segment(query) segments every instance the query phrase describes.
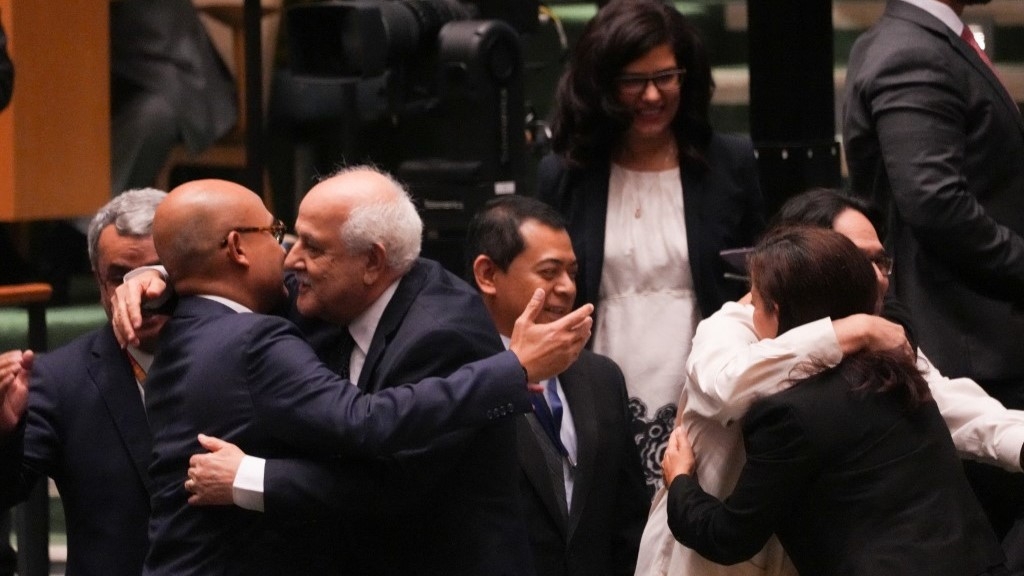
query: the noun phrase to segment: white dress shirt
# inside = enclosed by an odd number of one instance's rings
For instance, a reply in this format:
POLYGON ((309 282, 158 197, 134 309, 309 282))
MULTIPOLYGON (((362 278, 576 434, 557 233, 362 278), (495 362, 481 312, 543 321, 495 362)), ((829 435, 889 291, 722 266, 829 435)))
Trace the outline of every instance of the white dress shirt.
POLYGON ((954 32, 958 37, 962 32, 964 26, 963 22, 950 6, 937 0, 901 0, 907 3, 911 4, 927 12, 941 21, 954 32))

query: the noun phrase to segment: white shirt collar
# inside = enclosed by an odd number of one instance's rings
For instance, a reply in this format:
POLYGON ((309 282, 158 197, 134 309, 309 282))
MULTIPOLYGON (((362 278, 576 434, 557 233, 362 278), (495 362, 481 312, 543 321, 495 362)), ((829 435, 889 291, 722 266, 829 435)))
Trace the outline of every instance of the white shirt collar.
POLYGON ((375 331, 386 308, 396 291, 399 280, 394 282, 363 312, 348 324, 348 329, 356 345, 362 353, 366 354, 372 341, 375 331))
POLYGON ((900 0, 913 5, 927 12, 940 20, 953 32, 959 36, 964 28, 964 24, 951 7, 937 0, 900 0))
POLYGON ((198 297, 215 301, 222 304, 239 313, 251 313, 254 311, 239 303, 224 297, 213 295, 203 294, 199 294, 198 297))

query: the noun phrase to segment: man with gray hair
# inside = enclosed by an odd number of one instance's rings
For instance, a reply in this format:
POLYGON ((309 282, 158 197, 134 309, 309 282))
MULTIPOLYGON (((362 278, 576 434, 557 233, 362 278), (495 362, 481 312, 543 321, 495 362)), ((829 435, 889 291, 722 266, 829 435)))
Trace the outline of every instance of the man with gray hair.
MULTIPOLYGON (((192 457, 192 504, 234 504, 284 518, 326 518, 338 523, 345 537, 333 545, 344 546, 348 569, 355 574, 517 575, 533 573, 527 536, 517 499, 514 419, 500 419, 488 426, 425 439, 421 447, 384 459, 350 459, 330 465, 302 460, 263 460, 246 456, 231 444, 204 438, 203 445, 214 453, 192 457)), ((435 262, 418 258, 423 224, 407 191, 387 174, 366 166, 345 169, 314 186, 302 200, 296 224, 297 241, 285 259, 299 323, 325 362, 368 393, 433 376, 446 376, 461 366, 505 349, 477 292, 435 262)))
MULTIPOLYGON (((92 331, 62 347, 35 359, 32 351, 12 351, 0 355, 0 406, 8 407, 0 411, 0 507, 6 508, 24 499, 42 475, 53 478, 61 494, 68 536, 67 575, 92 574, 139 576, 148 545, 147 532, 151 480, 147 469, 152 444, 143 403, 145 374, 151 360, 156 338, 167 317, 149 316, 139 326, 137 346, 121 349, 109 324, 92 331), (29 379, 27 409, 16 398, 24 394, 29 379)), ((89 257, 107 315, 111 315, 110 297, 128 270, 158 262, 151 236, 154 211, 166 194, 156 189, 137 189, 119 195, 99 210, 88 228, 89 257)))
MULTIPOLYGON (((384 458, 348 458, 329 463, 284 459, 265 460, 244 455, 237 446, 202 435, 198 440, 213 453, 192 456, 186 486, 193 505, 233 504, 262 512, 273 521, 320 521, 323 533, 342 534, 329 543, 352 574, 478 575, 483 576, 533 574, 529 544, 517 497, 514 419, 498 419, 486 427, 423 438, 421 446, 384 458)), ((476 290, 435 262, 418 258, 423 224, 407 191, 389 175, 369 166, 346 168, 315 185, 302 200, 296 224, 297 240, 286 257, 287 283, 292 299, 291 316, 325 363, 366 392, 376 392, 402 383, 447 376, 463 365, 500 353, 505 348, 476 290)), ((159 296, 165 285, 157 274, 139 274, 118 291, 115 322, 124 341, 135 342, 132 327, 139 319, 139 301, 159 296)), ((530 330, 536 345, 562 337, 549 324, 517 325, 514 330, 530 330)), ((575 331, 571 346, 559 348, 559 355, 583 346, 575 331)))

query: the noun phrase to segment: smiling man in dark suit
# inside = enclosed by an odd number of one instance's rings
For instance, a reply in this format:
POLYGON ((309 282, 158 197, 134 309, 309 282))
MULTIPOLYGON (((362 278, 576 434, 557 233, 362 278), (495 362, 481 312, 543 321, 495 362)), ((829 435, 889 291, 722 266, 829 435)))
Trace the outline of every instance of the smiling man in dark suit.
MULTIPOLYGON (((27 413, 12 423, 0 420, 0 431, 15 425, 12 434, 0 434, 0 507, 6 507, 26 497, 41 476, 53 477, 62 499, 68 537, 67 574, 71 576, 97 574, 116 576, 139 576, 146 552, 151 480, 147 469, 151 450, 151 439, 143 404, 143 384, 159 331, 167 317, 150 315, 138 331, 139 346, 121 349, 109 324, 81 336, 65 346, 26 362, 32 364, 27 413)), ((154 210, 166 194, 160 190, 144 189, 125 192, 101 208, 90 224, 88 236, 90 259, 106 313, 110 315, 109 297, 126 272, 135 267, 158 263, 150 234, 154 210)), ((0 354, 0 374, 6 375, 22 352, 0 354)), ((0 405, 5 396, 0 385, 0 405)))
MULTIPOLYGON (((887 241, 895 260, 894 287, 916 324, 919 344, 940 371, 951 377, 970 377, 1008 408, 1024 409, 1024 363, 1020 362, 1024 332, 1024 161, 1024 118, 961 18, 966 5, 988 3, 976 0, 889 0, 882 18, 853 45, 850 58, 845 104, 844 139, 854 192, 872 196, 889 209, 890 229, 887 241)), ((1000 471, 967 463, 969 476, 999 535, 1005 534, 1012 523, 1024 517, 1024 482, 1000 471)))
MULTIPOLYGON (((627 394, 621 370, 608 358, 586 351, 565 371, 545 383, 545 392, 534 394, 534 413, 517 417, 517 447, 521 504, 529 527, 530 539, 538 576, 574 576, 633 575, 639 543, 650 502, 647 493, 637 447, 630 432, 627 394)), ((471 274, 502 337, 508 339, 517 316, 515 309, 523 307, 537 288, 545 289, 546 301, 538 322, 558 320, 571 310, 576 294, 576 260, 564 221, 554 209, 536 199, 520 196, 503 196, 490 201, 471 221, 466 249, 471 274)))

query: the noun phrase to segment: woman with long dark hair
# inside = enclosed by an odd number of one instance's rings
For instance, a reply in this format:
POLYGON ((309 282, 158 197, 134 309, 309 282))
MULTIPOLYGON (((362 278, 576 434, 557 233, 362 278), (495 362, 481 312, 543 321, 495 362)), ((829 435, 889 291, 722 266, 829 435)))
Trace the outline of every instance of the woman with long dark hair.
MULTIPOLYGON (((722 502, 702 490, 694 473, 694 455, 682 427, 674 430, 663 464, 668 493, 668 523, 677 540, 714 562, 733 565, 758 553, 772 534, 776 534, 801 576, 829 575, 874 576, 913 574, 952 575, 1005 574, 1002 552, 965 479, 948 431, 908 348, 884 352, 865 351, 849 355, 831 369, 811 364, 793 374, 793 386, 755 402, 744 417, 743 431, 747 460, 733 493, 722 502)), ((826 316, 835 319, 859 313, 875 313, 879 304, 877 279, 871 263, 851 241, 834 231, 812 228, 784 228, 768 235, 749 257, 755 328, 759 338, 772 338, 793 328, 826 316)))
POLYGON ((716 133, 710 125, 708 111, 714 86, 707 54, 694 26, 670 4, 659 0, 612 0, 589 22, 578 41, 557 90, 552 141, 554 153, 542 161, 538 171, 538 195, 565 215, 579 265, 577 304, 596 304, 593 351, 612 357, 623 369, 649 486, 660 484, 660 458, 675 418, 677 402, 685 380, 685 364, 697 322, 746 292, 744 284, 724 278, 728 268, 718 254, 723 249, 751 245, 763 227, 763 205, 750 140, 716 133))

